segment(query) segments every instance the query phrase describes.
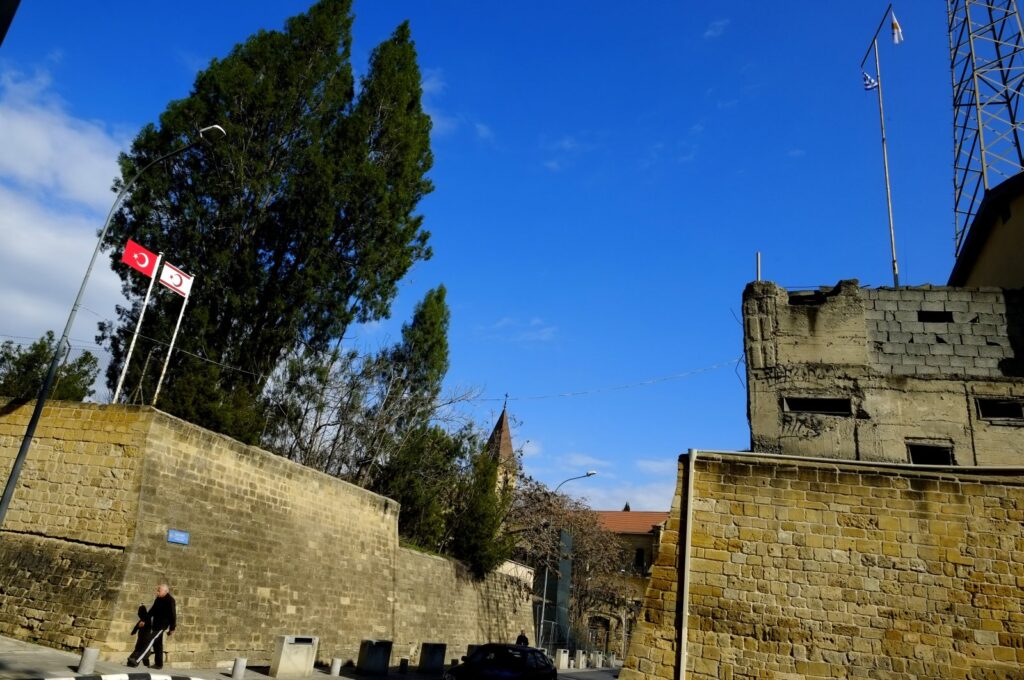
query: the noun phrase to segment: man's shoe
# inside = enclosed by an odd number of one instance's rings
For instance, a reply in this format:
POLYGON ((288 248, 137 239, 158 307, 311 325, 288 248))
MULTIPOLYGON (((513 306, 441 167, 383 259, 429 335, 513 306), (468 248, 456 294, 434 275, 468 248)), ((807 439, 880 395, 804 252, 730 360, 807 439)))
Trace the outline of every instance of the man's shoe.
POLYGON ((161 670, 163 669, 163 665, 156 665, 151 667, 154 670, 161 670))

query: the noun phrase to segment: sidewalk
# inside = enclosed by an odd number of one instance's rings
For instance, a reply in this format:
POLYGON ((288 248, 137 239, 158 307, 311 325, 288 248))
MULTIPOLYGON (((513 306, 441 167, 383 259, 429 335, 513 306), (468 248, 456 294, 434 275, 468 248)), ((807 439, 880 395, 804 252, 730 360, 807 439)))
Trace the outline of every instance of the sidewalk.
MULTIPOLYGON (((230 669, 199 669, 177 670, 165 668, 161 671, 150 672, 145 667, 131 668, 116 663, 97 661, 94 674, 87 676, 79 676, 76 670, 80 655, 57 650, 0 636, 0 680, 51 680, 84 677, 106 680, 230 680, 230 669)), ((424 675, 411 670, 406 674, 399 674, 397 668, 393 668, 390 675, 411 680, 440 680, 440 675, 424 675)), ((269 680, 269 668, 256 666, 247 669, 244 680, 269 680)), ((317 669, 309 678, 316 680, 325 680, 331 676, 323 669, 317 669)), ((364 678, 351 668, 342 668, 341 676, 347 678, 364 678)))
MULTIPOLYGON (((211 669, 165 670, 151 673, 143 667, 133 669, 116 663, 97 661, 94 674, 80 677, 76 670, 80 655, 57 650, 0 636, 0 680, 69 680, 73 678, 90 678, 94 680, 230 680, 230 669, 211 669)), ((586 680, 604 680, 618 677, 618 669, 572 669, 559 672, 559 678, 586 680)), ((392 667, 389 677, 402 678, 410 680, 440 680, 440 674, 422 674, 412 670, 404 674, 399 673, 397 667, 392 667)), ((245 680, 270 680, 269 667, 249 667, 245 674, 245 680)), ((328 680, 330 676, 326 670, 317 668, 309 678, 315 680, 328 680)), ((351 668, 343 668, 340 675, 344 678, 366 678, 351 668)))

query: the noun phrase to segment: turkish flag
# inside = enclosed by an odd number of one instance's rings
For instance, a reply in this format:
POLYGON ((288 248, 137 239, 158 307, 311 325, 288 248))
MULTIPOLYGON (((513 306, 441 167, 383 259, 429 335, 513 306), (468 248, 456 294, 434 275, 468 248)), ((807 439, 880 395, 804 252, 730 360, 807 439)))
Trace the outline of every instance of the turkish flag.
POLYGON ((158 256, 129 238, 124 250, 121 261, 147 276, 154 277, 158 256))

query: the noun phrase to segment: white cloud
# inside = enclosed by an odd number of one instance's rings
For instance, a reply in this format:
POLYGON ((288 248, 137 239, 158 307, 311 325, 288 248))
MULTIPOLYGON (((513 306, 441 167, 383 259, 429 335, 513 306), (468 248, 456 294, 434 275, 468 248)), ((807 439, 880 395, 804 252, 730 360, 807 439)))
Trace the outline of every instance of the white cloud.
POLYGON ((547 323, 539 317, 534 317, 525 323, 513 317, 503 317, 494 323, 478 329, 484 335, 491 339, 520 343, 534 343, 547 342, 553 340, 557 337, 557 327, 547 323))
POLYGON ((632 510, 669 511, 675 491, 675 479, 671 481, 662 481, 643 484, 629 482, 605 486, 594 480, 586 488, 580 487, 576 495, 583 499, 593 510, 621 510, 628 501, 632 510))
POLYGON ((653 474, 662 474, 675 473, 677 469, 678 463, 676 459, 672 458, 666 459, 640 459, 636 461, 636 467, 641 470, 653 474))
POLYGON ((494 139, 494 134, 491 128, 485 124, 478 122, 474 124, 477 137, 482 140, 488 141, 494 139))
POLYGON ((604 459, 597 458, 583 453, 571 453, 564 457, 564 461, 568 466, 582 468, 600 468, 609 466, 610 462, 604 459))
MULTIPOLYGON (((38 338, 48 329, 60 335, 96 243, 97 232, 114 197, 109 188, 118 171, 115 158, 125 143, 101 123, 74 118, 52 91, 49 75, 42 70, 31 77, 9 70, 0 72, 0 130, 4 130, 0 153, 0 298, 0 334, 38 338)), ((114 318, 114 305, 122 301, 120 281, 107 264, 107 255, 99 256, 71 335, 74 347, 93 342, 98 320, 114 318)))
POLYGON ((0 74, 0 128, 3 132, 3 142, 0 146, 0 177, 6 182, 26 191, 50 193, 49 197, 81 204, 99 212, 109 207, 112 197, 109 187, 117 173, 116 158, 125 140, 118 140, 101 124, 75 118, 66 112, 62 104, 50 91, 50 78, 46 72, 39 71, 31 79, 9 70, 0 74))
POLYGON ((560 171, 562 167, 558 160, 554 159, 550 159, 545 161, 543 165, 548 170, 554 172, 560 171))
POLYGON ((705 39, 714 39, 720 37, 724 32, 731 21, 728 19, 721 19, 711 22, 705 31, 703 35, 705 39))
POLYGON ((794 148, 787 151, 787 156, 794 158, 803 156, 807 153, 804 149, 798 148, 794 148))
POLYGON ((442 70, 438 68, 428 68, 423 70, 422 74, 421 87, 424 95, 434 95, 439 94, 444 91, 447 85, 444 79, 442 70))
POLYGON ((523 444, 522 451, 523 457, 531 457, 540 455, 543 451, 542 443, 536 441, 528 440, 523 444))

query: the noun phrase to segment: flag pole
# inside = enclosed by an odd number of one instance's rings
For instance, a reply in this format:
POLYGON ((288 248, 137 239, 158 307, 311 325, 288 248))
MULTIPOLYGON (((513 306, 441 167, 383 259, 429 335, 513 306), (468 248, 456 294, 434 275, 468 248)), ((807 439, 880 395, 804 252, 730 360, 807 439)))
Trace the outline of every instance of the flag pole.
POLYGON ((117 384, 111 404, 117 404, 121 392, 128 368, 136 343, 141 327, 144 315, 148 305, 153 287, 160 269, 163 253, 158 254, 149 285, 144 300, 140 313, 117 384))
POLYGON ((166 373, 183 317, 189 296, 186 296, 183 302, 172 337, 156 388, 153 399, 152 404, 155 408, 158 399, 163 381, 166 373))
POLYGON ((891 251, 891 257, 894 287, 899 288, 899 277, 895 241, 893 212, 892 205, 886 134, 884 116, 882 85, 882 80, 876 32, 873 42, 874 57, 875 57, 878 100, 880 119, 881 139, 888 215, 891 251))

